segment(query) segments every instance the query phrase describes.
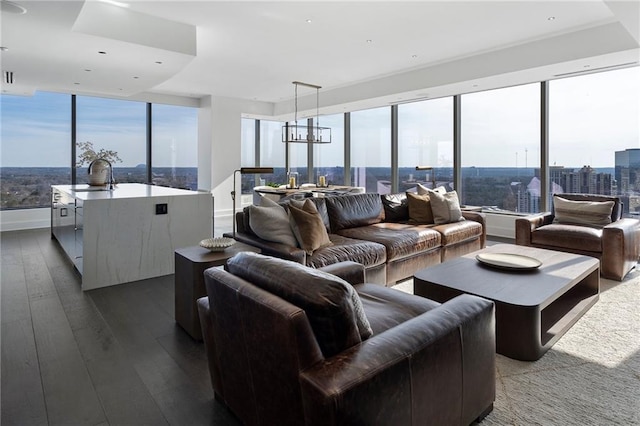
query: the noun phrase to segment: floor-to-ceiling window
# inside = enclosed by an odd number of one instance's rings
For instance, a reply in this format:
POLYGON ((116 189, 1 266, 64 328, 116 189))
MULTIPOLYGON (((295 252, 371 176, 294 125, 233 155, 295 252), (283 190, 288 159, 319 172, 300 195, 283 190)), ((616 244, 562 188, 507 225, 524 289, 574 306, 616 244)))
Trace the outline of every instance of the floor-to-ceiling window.
POLYGON ((415 191, 417 183, 430 187, 443 185, 449 189, 453 189, 453 101, 451 97, 398 105, 398 135, 399 191, 415 191), (417 166, 432 169, 416 170, 417 166))
POLYGON ((382 194, 389 193, 391 189, 391 107, 382 107, 351 113, 351 185, 365 187, 367 192, 376 192, 382 194))
MULTIPOLYGON (((277 185, 286 184, 285 153, 286 144, 282 142, 282 122, 260 120, 260 163, 261 167, 273 167, 275 172, 271 175, 266 175, 266 184, 277 185)), ((251 180, 247 185, 254 182, 251 180)))
POLYGON ((624 69, 557 80, 549 82, 549 137, 550 193, 587 193, 623 196, 625 211, 640 215, 640 67, 624 69))
POLYGON ((462 95, 461 127, 462 135, 461 143, 462 173, 461 201, 465 204, 485 206, 489 209, 522 213, 539 212, 540 205, 540 83, 531 84, 462 95))
POLYGON ((67 95, 42 92, 38 92, 31 97, 6 95, 0 96, 1 108, 1 153, 0 157, 1 209, 19 209, 45 207, 51 206, 50 193, 50 184, 71 184, 71 98, 67 95))
POLYGON ((331 127, 332 142, 329 144, 313 144, 314 179, 317 184, 319 175, 325 176, 325 183, 333 185, 344 185, 344 114, 337 114, 320 117, 320 127, 331 127))
POLYGON ((197 108, 155 104, 152 107, 152 180, 154 184, 194 190, 197 189, 197 108))
POLYGON ((79 166, 77 170, 77 183, 88 183, 88 165, 86 161, 82 162, 82 154, 88 141, 93 150, 98 151, 102 149, 115 152, 120 160, 112 161, 114 178, 116 182, 135 182, 142 183, 147 181, 146 160, 146 103, 82 96, 77 96, 76 101, 76 140, 81 149, 77 149, 76 156, 79 166))

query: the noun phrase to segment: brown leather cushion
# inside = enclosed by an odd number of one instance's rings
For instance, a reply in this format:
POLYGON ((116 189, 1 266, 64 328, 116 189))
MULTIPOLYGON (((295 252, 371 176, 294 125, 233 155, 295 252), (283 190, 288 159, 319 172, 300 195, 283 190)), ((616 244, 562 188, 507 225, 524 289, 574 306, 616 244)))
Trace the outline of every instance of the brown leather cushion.
POLYGON ((304 310, 324 356, 331 357, 371 336, 371 328, 362 308, 356 306, 359 298, 350 284, 336 276, 289 261, 250 252, 242 252, 229 259, 226 266, 229 272, 299 307, 304 310), (358 327, 360 321, 362 329, 358 327))
POLYGON ((440 303, 424 298, 405 293, 401 291, 388 288, 373 284, 359 284, 354 286, 360 297, 366 314, 375 335, 377 335, 401 323, 439 306, 440 303))
POLYGON ((602 253, 602 229, 598 229, 585 226, 562 224, 550 224, 538 228, 531 233, 531 243, 535 245, 540 245, 584 251, 588 251, 602 253))
POLYGON ((409 220, 410 223, 415 224, 434 224, 434 219, 431 207, 430 198, 428 194, 421 195, 409 192, 407 192, 409 220))
POLYGON ((338 262, 350 260, 362 264, 367 268, 384 264, 386 261, 386 250, 384 246, 374 242, 358 240, 345 237, 335 234, 328 234, 333 244, 333 245, 316 250, 312 255, 306 257, 306 265, 311 267, 318 268, 330 265, 338 262))
POLYGON ((331 245, 332 243, 328 236, 326 228, 314 203, 309 198, 299 207, 292 202, 289 207, 289 218, 292 230, 299 245, 306 253, 310 255, 317 249, 331 245))
POLYGON ((339 232, 342 236, 376 242, 385 246, 387 261, 391 261, 397 259, 406 257, 438 247, 441 243, 441 237, 439 233, 430 227, 396 223, 388 223, 384 222, 368 226, 346 229, 339 232))
POLYGON ((384 194, 380 196, 383 204, 385 215, 385 222, 404 222, 409 220, 408 201, 406 193, 399 193, 395 194, 384 194))
POLYGON ((477 222, 469 220, 461 222, 456 222, 447 224, 437 225, 431 228, 432 229, 438 231, 441 235, 441 244, 444 246, 452 245, 479 237, 482 235, 483 229, 481 224, 477 222))
POLYGON ((326 203, 331 225, 331 231, 334 233, 342 229, 368 225, 381 222, 384 216, 384 212, 380 195, 376 193, 365 193, 361 194, 355 194, 339 197, 330 197, 326 198, 326 203))

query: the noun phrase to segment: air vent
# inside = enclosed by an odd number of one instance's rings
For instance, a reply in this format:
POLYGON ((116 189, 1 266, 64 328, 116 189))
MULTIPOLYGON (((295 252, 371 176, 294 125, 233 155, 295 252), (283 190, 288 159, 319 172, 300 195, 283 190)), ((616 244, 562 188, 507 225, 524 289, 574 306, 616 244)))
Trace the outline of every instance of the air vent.
POLYGON ((583 74, 590 73, 597 71, 608 70, 612 69, 625 67, 630 66, 637 65, 637 62, 630 62, 626 63, 608 66, 596 68, 591 68, 583 70, 565 73, 555 74, 554 77, 563 77, 573 75, 583 74))
POLYGON ((3 74, 3 80, 5 84, 13 84, 14 82, 14 73, 11 71, 4 71, 3 74))

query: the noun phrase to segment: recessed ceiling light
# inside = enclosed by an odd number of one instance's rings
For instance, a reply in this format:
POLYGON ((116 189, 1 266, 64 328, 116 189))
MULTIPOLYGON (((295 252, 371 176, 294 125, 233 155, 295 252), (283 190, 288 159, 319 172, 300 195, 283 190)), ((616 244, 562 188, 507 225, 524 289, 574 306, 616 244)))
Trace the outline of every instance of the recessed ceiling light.
POLYGON ((133 79, 138 79, 139 77, 138 76, 134 76, 133 79))
POLYGON ((552 21, 556 19, 555 16, 551 16, 547 18, 548 21, 552 21))
POLYGON ((419 55, 415 55, 415 54, 410 57, 415 58, 419 57, 417 56, 419 55))
POLYGON ((368 43, 372 43, 372 40, 371 39, 367 39, 366 42, 368 43))
POLYGON ((89 69, 84 69, 85 72, 90 72, 93 70, 89 69))
POLYGON ((313 21, 310 19, 306 19, 306 23, 310 23, 313 21))
POLYGON ((75 82, 72 84, 76 85, 80 85, 80 83, 79 82, 75 82))
POLYGON ((589 68, 591 66, 587 64, 587 65, 582 66, 585 68, 589 68))
POLYGON ((0 51, 5 51, 9 50, 9 48, 5 46, 0 46, 0 51))
POLYGON ((155 61, 156 64, 161 64, 164 62, 160 61, 155 61))
POLYGON ((105 51, 98 51, 99 54, 105 55, 108 53, 105 51))

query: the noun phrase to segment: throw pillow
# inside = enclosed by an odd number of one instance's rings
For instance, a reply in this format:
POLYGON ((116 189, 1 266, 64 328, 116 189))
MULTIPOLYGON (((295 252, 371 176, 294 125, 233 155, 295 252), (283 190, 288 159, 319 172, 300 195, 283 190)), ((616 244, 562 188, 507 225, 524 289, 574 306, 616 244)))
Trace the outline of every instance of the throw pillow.
POLYGON ((430 191, 431 192, 437 192, 443 194, 447 193, 446 188, 443 186, 436 187, 434 190, 430 189, 419 183, 416 186, 417 194, 422 195, 428 195, 430 191))
POLYGON ((611 216, 615 201, 609 201, 598 202, 592 201, 574 201, 553 195, 555 221, 559 223, 584 225, 596 227, 603 227, 611 222, 611 216))
POLYGON ((462 214, 458 197, 456 191, 453 191, 443 194, 434 191, 430 191, 431 207, 435 224, 443 224, 461 221, 465 220, 462 214))
POLYGON ((385 215, 384 222, 404 222, 409 220, 408 201, 405 193, 399 193, 395 194, 384 194, 380 196, 383 204, 385 215))
POLYGON ((283 206, 282 206, 275 201, 267 197, 263 196, 260 199, 260 204, 258 205, 265 207, 278 207, 283 208, 283 206))
POLYGON ((366 316, 360 299, 356 291, 349 283, 334 275, 293 262, 248 252, 241 252, 227 261, 227 268, 229 272, 246 280, 261 288, 274 294, 304 310, 321 349, 325 357, 333 356, 371 336, 373 332, 366 316))
POLYGON ((259 237, 267 241, 280 243, 288 246, 297 247, 298 243, 293 233, 289 222, 289 218, 286 212, 281 206, 269 207, 251 205, 248 207, 249 217, 249 225, 252 231, 259 237))
POLYGON ((410 192, 407 192, 409 223, 414 224, 434 224, 434 219, 429 195, 421 195, 410 192))
POLYGON ((329 238, 326 228, 319 213, 314 204, 311 200, 306 199, 300 208, 296 203, 289 203, 289 219, 291 228, 296 239, 299 245, 308 255, 312 255, 314 251, 320 248, 332 245, 333 244, 329 238))

